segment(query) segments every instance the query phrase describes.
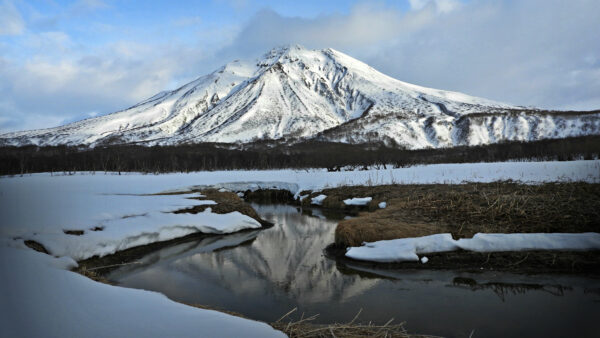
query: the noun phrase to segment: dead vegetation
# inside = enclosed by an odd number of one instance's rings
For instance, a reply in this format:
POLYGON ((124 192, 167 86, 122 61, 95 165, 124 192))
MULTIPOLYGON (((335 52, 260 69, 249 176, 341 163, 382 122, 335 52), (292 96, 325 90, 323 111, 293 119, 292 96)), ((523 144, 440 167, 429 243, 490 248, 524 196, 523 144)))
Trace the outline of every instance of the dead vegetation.
POLYGON ((315 315, 305 318, 303 315, 298 321, 284 321, 289 315, 295 312, 298 308, 294 308, 277 321, 270 325, 283 332, 291 338, 320 338, 329 337, 333 338, 338 337, 403 337, 431 337, 433 336, 413 335, 407 333, 402 323, 396 324, 392 324, 393 318, 383 325, 379 325, 372 323, 361 323, 357 321, 362 309, 357 314, 350 322, 346 323, 322 324, 321 325, 312 323, 319 315, 315 315))
POLYGON ((64 233, 69 235, 80 236, 84 234, 84 231, 82 230, 63 230, 64 233))
POLYGON ((328 207, 340 206, 338 201, 355 196, 372 196, 371 209, 380 201, 387 201, 387 208, 368 213, 361 213, 359 217, 340 222, 336 230, 335 241, 338 246, 358 246, 365 242, 397 238, 421 236, 444 232, 450 232, 454 238, 472 237, 476 232, 501 233, 568 232, 572 233, 589 232, 600 232, 600 184, 576 183, 553 183, 538 185, 525 185, 508 182, 500 182, 487 184, 475 183, 456 185, 394 185, 371 187, 347 187, 325 190, 321 192, 329 196, 322 204, 328 207))
POLYGON ((294 195, 289 190, 281 189, 257 189, 259 190, 251 191, 249 190, 245 192, 244 199, 249 202, 266 203, 294 203, 294 195))
POLYGON ((198 191, 205 197, 193 197, 193 199, 204 200, 211 200, 217 203, 216 205, 198 205, 193 207, 175 211, 174 213, 187 213, 196 214, 200 212, 204 212, 209 207, 213 213, 224 214, 237 211, 258 221, 263 226, 272 226, 272 224, 262 219, 254 209, 254 208, 239 197, 236 193, 225 191, 219 191, 215 189, 205 189, 207 190, 198 191))
POLYGON ((85 265, 81 265, 74 269, 73 271, 78 273, 92 280, 106 284, 112 285, 116 285, 115 284, 111 282, 98 271, 100 269, 88 269, 85 265))
POLYGON ((38 252, 39 252, 50 255, 48 254, 50 254, 44 246, 38 242, 33 240, 25 240, 24 243, 26 246, 38 252))

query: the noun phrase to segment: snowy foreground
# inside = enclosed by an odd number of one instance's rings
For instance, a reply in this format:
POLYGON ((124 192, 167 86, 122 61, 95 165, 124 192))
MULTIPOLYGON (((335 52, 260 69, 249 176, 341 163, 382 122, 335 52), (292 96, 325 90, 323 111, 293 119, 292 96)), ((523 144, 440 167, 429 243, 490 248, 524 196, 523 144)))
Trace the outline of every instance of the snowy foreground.
MULTIPOLYGON (((328 172, 324 170, 228 171, 160 175, 85 173, 66 175, 37 174, 21 177, 0 177, 0 268, 4 272, 0 304, 0 336, 57 336, 222 336, 267 337, 284 335, 264 324, 211 311, 194 308, 175 303, 157 293, 126 289, 97 283, 67 270, 76 265, 75 261, 95 255, 105 255, 131 247, 175 238, 198 232, 223 234, 261 226, 254 220, 236 212, 223 215, 213 214, 209 209, 196 215, 169 213, 175 210, 214 202, 189 199, 192 187, 209 186, 236 191, 254 190, 264 188, 286 189, 298 196, 302 190, 318 191, 328 187, 352 185, 485 182, 512 180, 530 184, 564 181, 600 182, 600 160, 564 162, 524 162, 433 165, 394 169, 341 172, 328 172), (25 240, 34 240, 44 245, 54 257, 35 252, 23 245, 25 240), (165 191, 183 191, 184 195, 149 195, 165 191), (77 230, 81 235, 65 233, 77 230)), ((347 203, 364 203, 366 196, 356 196, 347 203)))
MULTIPOLYGON (((353 259, 380 262, 418 261, 420 255, 442 252, 454 251, 459 249, 478 252, 491 252, 541 250, 600 250, 600 233, 528 233, 494 234, 479 233, 470 238, 453 239, 449 233, 412 238, 406 238, 365 243, 360 247, 352 247, 346 252, 346 256, 353 259)), ((423 264, 427 262, 427 257, 422 257, 423 264)))
POLYGON ((2 283, 2 299, 0 307, 0 336, 5 337, 258 337, 286 337, 283 333, 274 330, 269 325, 228 315, 220 312, 200 309, 173 302, 160 293, 112 286, 96 282, 65 269, 74 266, 75 262, 66 258, 58 259, 30 250, 0 248, 0 267, 5 274, 2 283))

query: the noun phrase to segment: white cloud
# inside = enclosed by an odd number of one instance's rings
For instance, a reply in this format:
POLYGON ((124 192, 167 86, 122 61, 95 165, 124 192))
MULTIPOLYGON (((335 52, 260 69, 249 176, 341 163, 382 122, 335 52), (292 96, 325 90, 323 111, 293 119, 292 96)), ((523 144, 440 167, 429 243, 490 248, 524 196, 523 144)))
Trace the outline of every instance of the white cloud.
POLYGON ((431 6, 437 10, 437 11, 442 13, 449 12, 459 7, 462 4, 457 0, 409 0, 409 2, 411 9, 416 11, 424 9, 427 6, 431 6))
POLYGON ((420 1, 411 1, 411 10, 404 13, 387 7, 364 4, 357 6, 347 15, 324 16, 308 19, 283 17, 272 11, 260 11, 241 31, 231 47, 224 51, 228 55, 254 55, 280 44, 299 43, 312 48, 336 48, 366 62, 383 72, 404 81, 437 88, 461 91, 470 94, 515 104, 556 109, 596 109, 600 90, 600 63, 596 56, 600 54, 600 41, 596 26, 600 20, 600 2, 583 0, 565 2, 557 0, 481 1, 474 0, 460 5, 455 1, 442 0, 420 1))
MULTIPOLYGON (((54 51, 45 56, 43 52, 22 62, 0 58, 0 116, 0 133, 24 129, 50 127, 87 117, 89 112, 108 113, 123 109, 173 85, 192 78, 205 70, 199 71, 200 65, 206 58, 202 51, 182 45, 173 44, 165 45, 148 45, 124 41, 103 46, 85 53, 50 46, 51 40, 60 46, 71 39, 66 36, 50 35, 57 38, 44 40, 48 49, 54 51)), ((42 41, 47 34, 43 33, 26 39, 32 44, 42 41)))
POLYGON ((0 35, 18 35, 23 33, 25 28, 25 24, 23 19, 20 13, 13 3, 7 0, 0 2, 0 35))

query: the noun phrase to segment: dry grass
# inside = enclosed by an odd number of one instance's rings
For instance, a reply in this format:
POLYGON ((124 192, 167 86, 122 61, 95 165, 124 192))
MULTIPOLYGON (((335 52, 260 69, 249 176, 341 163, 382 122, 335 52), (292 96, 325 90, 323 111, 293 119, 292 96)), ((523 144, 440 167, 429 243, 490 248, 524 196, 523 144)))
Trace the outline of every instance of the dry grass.
POLYGON ((198 205, 191 208, 183 209, 173 212, 176 213, 189 213, 194 214, 202 212, 208 208, 211 208, 212 213, 224 214, 237 211, 254 219, 261 223, 264 226, 270 226, 271 224, 263 220, 254 209, 254 208, 239 197, 236 193, 230 192, 220 192, 215 189, 206 189, 199 192, 206 197, 194 197, 194 199, 205 200, 211 200, 217 203, 216 205, 198 205))
POLYGON ((336 244, 344 246, 358 246, 364 242, 371 242, 379 240, 387 240, 401 238, 425 236, 438 233, 447 232, 446 228, 442 225, 431 223, 426 223, 421 220, 415 219, 411 222, 406 219, 396 219, 397 213, 391 208, 377 213, 377 215, 366 214, 362 214, 357 218, 341 221, 336 228, 336 244))
POLYGON ((336 244, 343 246, 357 246, 363 242, 396 238, 420 236, 449 231, 455 238, 470 237, 478 232, 498 233, 531 232, 575 232, 600 231, 600 184, 573 183, 547 184, 533 186, 505 183, 451 185, 392 185, 369 188, 361 187, 355 191, 348 187, 323 191, 324 194, 340 199, 356 196, 373 196, 373 204, 384 199, 388 204, 388 208, 369 213, 363 213, 357 218, 340 222, 336 230, 336 244))
POLYGON ((283 322, 283 320, 298 309, 296 307, 270 326, 283 332, 291 338, 295 338, 350 337, 403 337, 429 337, 431 336, 413 335, 408 334, 404 328, 403 323, 397 324, 392 324, 393 319, 382 325, 377 325, 370 322, 365 324, 356 322, 362 310, 348 323, 325 324, 321 325, 310 323, 318 317, 318 315, 307 317, 302 316, 300 320, 283 322))
POLYGON ((95 269, 88 269, 85 265, 81 265, 74 270, 73 271, 78 273, 95 281, 111 285, 115 285, 115 284, 111 282, 105 277, 101 274, 95 269))
POLYGON ((25 240, 24 243, 26 246, 38 252, 44 253, 49 255, 50 254, 44 246, 38 242, 33 240, 25 240))
POLYGON ((80 236, 84 234, 84 231, 82 230, 63 230, 64 233, 69 235, 80 236))

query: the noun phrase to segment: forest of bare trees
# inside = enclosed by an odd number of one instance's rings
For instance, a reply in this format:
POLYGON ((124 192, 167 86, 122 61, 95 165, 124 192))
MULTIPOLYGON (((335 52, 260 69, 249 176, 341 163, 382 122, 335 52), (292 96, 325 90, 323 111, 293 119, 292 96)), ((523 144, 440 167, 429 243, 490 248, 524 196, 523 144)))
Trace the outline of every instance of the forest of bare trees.
POLYGON ((303 168, 327 168, 331 170, 340 170, 345 167, 360 169, 372 166, 388 166, 399 167, 417 164, 478 162, 490 162, 512 160, 557 160, 590 159, 597 158, 600 153, 600 135, 574 138, 536 141, 532 142, 510 142, 483 146, 436 149, 410 150, 391 148, 376 144, 356 145, 310 141, 293 145, 283 145, 271 142, 261 142, 235 146, 228 144, 206 144, 149 147, 136 145, 107 146, 93 148, 60 146, 46 147, 27 146, 23 147, 0 147, 0 174, 7 175, 43 172, 102 171, 130 171, 152 173, 200 171, 211 170, 303 168))

